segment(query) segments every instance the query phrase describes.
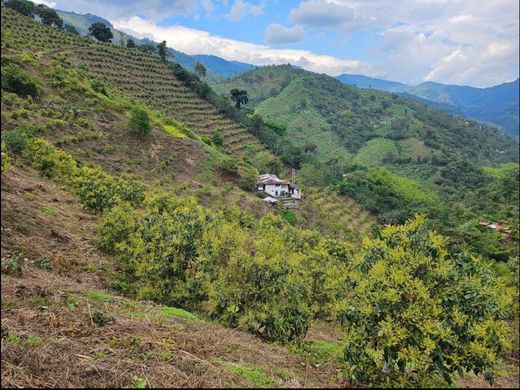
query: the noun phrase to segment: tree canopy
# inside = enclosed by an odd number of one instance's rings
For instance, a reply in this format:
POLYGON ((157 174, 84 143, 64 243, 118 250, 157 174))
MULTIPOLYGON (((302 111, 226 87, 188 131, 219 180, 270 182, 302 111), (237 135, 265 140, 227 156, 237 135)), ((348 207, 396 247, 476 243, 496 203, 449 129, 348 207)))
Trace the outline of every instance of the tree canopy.
POLYGON ((113 35, 111 29, 103 23, 97 22, 91 25, 88 30, 88 35, 93 37, 100 41, 105 42, 110 42, 110 41, 113 37, 113 35))
POLYGON ((245 90, 233 89, 230 91, 231 99, 236 102, 235 103, 235 107, 240 110, 241 105, 243 105, 247 104, 249 100, 247 91, 245 90))
POLYGON ((42 23, 50 26, 54 26, 58 28, 63 28, 63 20, 59 16, 55 10, 43 4, 39 4, 35 9, 34 13, 42 19, 42 23))

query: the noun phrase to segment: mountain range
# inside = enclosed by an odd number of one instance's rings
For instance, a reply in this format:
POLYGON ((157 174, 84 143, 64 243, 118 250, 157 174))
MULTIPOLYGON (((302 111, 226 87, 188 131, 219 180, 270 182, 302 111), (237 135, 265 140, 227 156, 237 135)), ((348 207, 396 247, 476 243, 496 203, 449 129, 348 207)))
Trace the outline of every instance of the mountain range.
POLYGON ((370 88, 397 93, 416 99, 447 111, 498 126, 506 133, 518 136, 519 132, 519 80, 517 80, 486 88, 479 88, 467 86, 450 85, 433 82, 426 82, 413 86, 397 82, 359 75, 343 74, 337 77, 343 84, 354 85, 361 88, 370 88))
MULTIPOLYGON (((361 75, 343 74, 337 77, 342 83, 356 86, 360 88, 371 88, 383 91, 394 92, 432 106, 436 108, 445 110, 453 114, 460 115, 496 126, 504 132, 514 136, 519 136, 519 79, 514 81, 487 88, 478 88, 467 86, 450 85, 432 82, 427 82, 414 86, 394 81, 386 80, 361 75)), ((226 78, 233 77, 256 68, 256 65, 233 61, 229 61, 217 56, 200 54, 190 55, 169 47, 169 52, 175 61, 187 69, 194 70, 197 61, 203 63, 207 69, 206 81, 212 84, 220 83, 226 78)), ((82 14, 58 10, 57 12, 64 22, 73 26, 83 35, 87 34, 88 27, 95 22, 105 23, 113 30, 113 43, 124 42, 131 37, 137 45, 155 43, 148 38, 140 39, 118 30, 107 19, 91 14, 82 14)))

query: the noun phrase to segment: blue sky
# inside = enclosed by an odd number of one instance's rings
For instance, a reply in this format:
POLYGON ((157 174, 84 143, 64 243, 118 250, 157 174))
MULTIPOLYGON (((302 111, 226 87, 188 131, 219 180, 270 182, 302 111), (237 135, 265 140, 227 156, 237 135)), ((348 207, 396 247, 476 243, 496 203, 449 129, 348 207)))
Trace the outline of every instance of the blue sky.
POLYGON ((60 9, 82 13, 89 12, 106 18, 119 28, 138 36, 167 41, 169 46, 190 54, 212 54, 228 59, 261 65, 291 63, 312 71, 334 75, 345 73, 361 74, 412 84, 429 81, 485 87, 516 79, 518 75, 519 39, 518 1, 512 0, 216 0, 153 0, 145 1, 123 0, 56 0, 45 2, 60 9))

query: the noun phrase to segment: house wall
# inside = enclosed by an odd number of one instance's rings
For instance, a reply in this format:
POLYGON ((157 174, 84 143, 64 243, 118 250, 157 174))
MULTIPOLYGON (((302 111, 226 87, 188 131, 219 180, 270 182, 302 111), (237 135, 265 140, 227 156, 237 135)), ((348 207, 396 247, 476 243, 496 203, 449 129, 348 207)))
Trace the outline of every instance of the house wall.
POLYGON ((276 197, 282 196, 281 195, 281 193, 285 191, 286 192, 290 191, 287 184, 273 185, 275 184, 268 184, 266 185, 265 186, 265 192, 271 196, 276 197))

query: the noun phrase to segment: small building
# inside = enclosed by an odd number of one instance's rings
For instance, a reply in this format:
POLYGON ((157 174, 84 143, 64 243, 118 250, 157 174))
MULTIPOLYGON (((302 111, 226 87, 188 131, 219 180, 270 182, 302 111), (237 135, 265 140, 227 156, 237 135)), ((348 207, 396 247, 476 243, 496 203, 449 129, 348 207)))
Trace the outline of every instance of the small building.
POLYGON ((271 197, 276 198, 290 198, 300 200, 301 198, 301 192, 299 187, 286 180, 282 180, 273 174, 262 174, 257 181, 257 190, 264 192, 271 197))

